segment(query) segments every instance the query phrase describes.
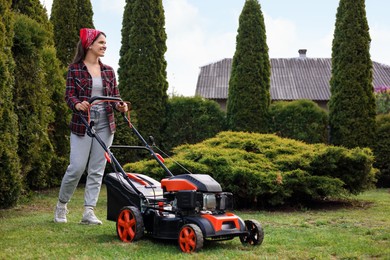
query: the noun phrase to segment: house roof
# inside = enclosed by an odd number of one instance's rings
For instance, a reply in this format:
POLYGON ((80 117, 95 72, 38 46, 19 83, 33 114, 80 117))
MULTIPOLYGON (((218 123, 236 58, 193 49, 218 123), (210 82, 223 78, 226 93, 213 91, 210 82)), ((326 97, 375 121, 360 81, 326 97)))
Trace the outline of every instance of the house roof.
MULTIPOLYGON (((329 81, 331 76, 331 58, 308 58, 303 56, 295 58, 270 58, 271 65, 270 94, 272 100, 288 100, 307 99, 321 101, 327 101, 331 98, 329 81)), ((232 63, 232 58, 227 58, 201 67, 196 88, 195 96, 196 95, 209 99, 227 99, 228 95, 228 88, 232 63)), ((373 62, 373 83, 374 87, 381 86, 390 86, 390 66, 381 63, 373 62)))

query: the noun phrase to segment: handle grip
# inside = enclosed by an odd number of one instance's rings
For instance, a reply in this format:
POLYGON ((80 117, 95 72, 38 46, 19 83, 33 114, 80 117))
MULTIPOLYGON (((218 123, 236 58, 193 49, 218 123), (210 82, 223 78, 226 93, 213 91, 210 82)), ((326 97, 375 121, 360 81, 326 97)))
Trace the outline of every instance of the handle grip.
POLYGON ((123 102, 121 98, 116 97, 100 96, 93 96, 95 97, 91 97, 88 102, 91 104, 95 101, 97 100, 101 100, 114 101, 123 102))

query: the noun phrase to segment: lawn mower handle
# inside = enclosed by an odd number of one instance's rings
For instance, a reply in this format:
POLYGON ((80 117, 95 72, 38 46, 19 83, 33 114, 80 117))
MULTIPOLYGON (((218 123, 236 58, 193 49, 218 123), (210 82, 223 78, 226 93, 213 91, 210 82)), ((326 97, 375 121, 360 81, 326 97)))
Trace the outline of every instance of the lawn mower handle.
MULTIPOLYGON (((106 153, 106 154, 111 160, 111 164, 116 172, 118 173, 118 170, 125 178, 126 174, 126 173, 122 167, 106 145, 102 140, 98 134, 96 134, 92 124, 89 123, 86 118, 82 115, 81 111, 78 111, 78 115, 80 116, 82 122, 85 126, 87 135, 91 137, 91 138, 95 138, 96 140, 101 146, 106 153)), ((99 96, 95 96, 90 98, 88 102, 91 104, 95 101, 98 100, 114 101, 123 102, 121 98, 113 97, 99 96)), ((132 182, 128 182, 141 198, 144 198, 144 196, 136 187, 132 182)))
POLYGON ((121 98, 117 97, 101 96, 94 96, 90 98, 88 102, 91 104, 95 101, 97 100, 101 100, 114 101, 123 102, 123 100, 121 98))
POLYGON ((133 132, 140 140, 143 143, 144 147, 142 148, 148 150, 150 154, 164 170, 166 173, 168 177, 170 177, 174 176, 172 173, 158 157, 157 155, 152 148, 138 131, 131 123, 124 113, 122 113, 122 117, 123 116, 125 121, 130 125, 133 132))
MULTIPOLYGON (((164 170, 169 177, 174 176, 171 172, 158 157, 156 153, 154 151, 149 145, 143 137, 133 125, 132 125, 130 121, 127 117, 125 113, 121 113, 124 119, 131 127, 131 128, 133 132, 141 141, 144 145, 146 150, 148 150, 152 156, 164 170)), ((111 154, 111 153, 104 143, 100 138, 101 137, 96 136, 94 131, 88 121, 79 113, 80 117, 87 129, 86 128, 87 134, 91 137, 96 137, 97 140, 105 151, 111 154)), ((99 96, 95 96, 90 98, 88 102, 91 104, 95 101, 97 100, 101 100, 114 101, 123 102, 121 98, 115 97, 99 96)), ((113 161, 115 165, 119 166, 121 168, 119 163, 116 159, 115 157, 111 156, 113 161)), ((123 174, 125 174, 122 168, 121 170, 123 174)))

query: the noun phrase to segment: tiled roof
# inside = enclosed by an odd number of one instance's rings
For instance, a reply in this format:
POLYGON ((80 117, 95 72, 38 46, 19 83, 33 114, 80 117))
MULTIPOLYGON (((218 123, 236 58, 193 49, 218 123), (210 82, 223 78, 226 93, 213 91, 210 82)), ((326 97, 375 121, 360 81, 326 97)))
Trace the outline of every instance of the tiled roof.
MULTIPOLYGON (((302 99, 319 100, 327 101, 330 97, 330 87, 329 82, 331 75, 331 58, 316 58, 298 57, 296 58, 273 58, 270 60, 271 64, 271 85, 270 92, 272 100, 293 100, 302 99)), ((232 61, 231 57, 201 67, 196 88, 196 95, 209 99, 227 99, 228 95, 228 87, 230 76, 232 61)), ((390 66, 375 62, 373 62, 373 86, 390 86, 390 66)))

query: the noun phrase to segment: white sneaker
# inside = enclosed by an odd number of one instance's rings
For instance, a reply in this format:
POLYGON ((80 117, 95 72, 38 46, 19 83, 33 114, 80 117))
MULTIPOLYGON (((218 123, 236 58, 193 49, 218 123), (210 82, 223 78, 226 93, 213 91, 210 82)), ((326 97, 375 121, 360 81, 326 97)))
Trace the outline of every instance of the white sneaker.
POLYGON ((64 206, 59 206, 57 205, 55 210, 54 221, 54 222, 59 223, 67 223, 67 219, 66 216, 68 213, 68 211, 66 205, 64 206))
POLYGON ((84 211, 84 213, 82 219, 80 223, 82 224, 91 225, 101 225, 102 223, 95 215, 93 210, 91 209, 84 211))

